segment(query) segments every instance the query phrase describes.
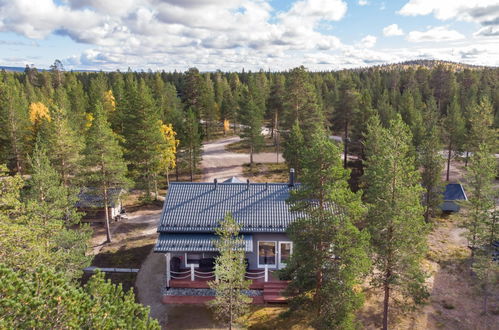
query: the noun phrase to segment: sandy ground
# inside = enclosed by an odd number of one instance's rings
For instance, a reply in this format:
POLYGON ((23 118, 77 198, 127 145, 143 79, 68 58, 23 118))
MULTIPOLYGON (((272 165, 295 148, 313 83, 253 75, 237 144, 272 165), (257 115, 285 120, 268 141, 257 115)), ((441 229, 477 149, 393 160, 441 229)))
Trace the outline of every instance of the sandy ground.
MULTIPOLYGON (((209 142, 204 144, 201 166, 203 169, 203 182, 212 182, 216 177, 220 182, 233 176, 235 176, 244 180, 242 165, 250 161, 250 154, 228 152, 224 148, 229 144, 240 141, 240 137, 235 136, 209 142)), ((254 154, 254 162, 266 163, 276 162, 277 158, 276 153, 262 153, 254 154)), ((281 155, 279 157, 279 163, 284 161, 281 155)))

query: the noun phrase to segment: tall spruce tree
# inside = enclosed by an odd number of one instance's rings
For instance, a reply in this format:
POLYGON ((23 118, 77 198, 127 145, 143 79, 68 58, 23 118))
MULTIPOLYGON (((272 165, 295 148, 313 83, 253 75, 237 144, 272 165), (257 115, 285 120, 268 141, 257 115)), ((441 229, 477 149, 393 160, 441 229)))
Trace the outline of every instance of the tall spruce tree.
POLYGON ((339 148, 332 143, 324 131, 318 131, 311 137, 310 146, 303 151, 303 172, 300 188, 293 190, 289 201, 294 211, 302 212, 303 217, 292 223, 288 232, 294 243, 292 256, 285 273, 292 278, 289 289, 295 295, 291 303, 293 308, 305 310, 314 314, 313 327, 320 329, 355 329, 357 325, 355 311, 362 306, 363 296, 354 288, 363 282, 363 278, 368 272, 370 263, 368 256, 369 237, 367 230, 361 231, 355 225, 366 212, 361 200, 361 192, 353 193, 350 189, 347 181, 350 176, 350 171, 343 168, 339 148))
POLYGON ((220 254, 215 260, 215 274, 216 280, 209 282, 210 288, 214 290, 216 294, 215 299, 207 304, 213 309, 216 317, 231 329, 239 317, 243 315, 248 311, 251 298, 244 294, 241 290, 248 290, 250 285, 251 281, 245 279, 246 269, 244 242, 243 238, 239 234, 240 226, 231 214, 227 214, 215 231, 219 239, 213 242, 220 254))
POLYGON ((371 237, 374 265, 376 270, 373 274, 372 283, 375 287, 381 287, 384 291, 383 314, 383 328, 388 330, 389 320, 389 308, 394 299, 394 291, 396 291, 399 302, 412 305, 422 303, 428 295, 425 285, 425 274, 421 267, 421 262, 427 248, 426 238, 427 226, 424 221, 423 210, 420 200, 422 191, 420 184, 420 175, 415 166, 415 160, 411 150, 411 135, 409 129, 399 116, 390 122, 390 128, 384 128, 378 118, 373 119, 368 128, 366 139, 366 151, 367 157, 364 178, 367 185, 365 199, 368 203, 368 227, 371 237))
POLYGON ((103 110, 102 105, 98 104, 94 110, 95 116, 91 126, 87 133, 87 141, 84 163, 86 169, 84 175, 84 180, 88 186, 97 189, 104 203, 106 223, 106 233, 108 243, 112 240, 110 228, 110 221, 108 209, 110 204, 109 194, 109 190, 113 188, 125 188, 131 183, 126 176, 127 172, 126 164, 123 158, 123 152, 118 141, 118 137, 112 130, 103 110))

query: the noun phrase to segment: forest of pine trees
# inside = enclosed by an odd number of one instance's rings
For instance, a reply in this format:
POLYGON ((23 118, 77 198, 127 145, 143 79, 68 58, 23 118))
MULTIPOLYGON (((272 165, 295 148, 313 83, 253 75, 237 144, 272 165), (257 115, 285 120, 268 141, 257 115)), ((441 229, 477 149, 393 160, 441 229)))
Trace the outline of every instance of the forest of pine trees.
MULTIPOLYGON (((469 169, 470 215, 465 224, 472 251, 473 267, 487 310, 488 288, 497 285, 497 265, 491 262, 483 248, 497 239, 497 214, 490 214, 494 193, 491 183, 498 173, 497 162, 491 155, 498 152, 499 102, 499 68, 453 66, 449 64, 386 66, 355 70, 312 72, 301 66, 285 72, 224 72, 204 73, 193 67, 185 72, 66 72, 57 62, 46 72, 28 66, 24 73, 0 72, 0 170, 7 179, 1 181, 0 225, 13 234, 0 239, 0 262, 14 270, 0 269, 16 283, 19 271, 32 271, 43 261, 48 278, 68 264, 65 274, 70 281, 88 261, 81 255, 86 246, 77 243, 88 238, 86 229, 74 230, 80 216, 71 212, 77 192, 83 187, 98 187, 106 202, 108 189, 119 187, 140 189, 146 200, 155 198, 169 180, 196 180, 201 159, 202 143, 216 138, 230 130, 241 137, 251 157, 266 143, 261 128, 266 126, 276 150, 280 147, 288 166, 295 169, 303 188, 291 196, 295 209, 307 215, 291 226, 289 233, 295 243, 295 251, 287 271, 293 279, 290 287, 295 296, 291 305, 316 312, 316 326, 320 328, 356 328, 355 313, 362 304, 363 296, 356 289, 374 267, 370 285, 383 291, 383 328, 388 329, 393 300, 411 305, 424 302, 428 295, 424 285, 426 275, 420 266, 427 250, 426 236, 438 211, 444 182, 456 157, 462 158, 469 169), (34 263, 32 255, 8 262, 18 251, 11 242, 27 231, 28 222, 31 226, 24 245, 38 252, 40 261, 34 263), (351 165, 360 166, 360 178, 351 186, 351 165), (50 254, 63 243, 67 253, 50 254), (331 141, 331 135, 342 136, 341 146, 331 141), (341 207, 347 216, 340 216, 330 205, 341 207), (338 293, 345 299, 334 301, 338 293), (49 228, 58 234, 50 236, 49 228)), ((122 297, 132 307, 130 298, 122 297)))

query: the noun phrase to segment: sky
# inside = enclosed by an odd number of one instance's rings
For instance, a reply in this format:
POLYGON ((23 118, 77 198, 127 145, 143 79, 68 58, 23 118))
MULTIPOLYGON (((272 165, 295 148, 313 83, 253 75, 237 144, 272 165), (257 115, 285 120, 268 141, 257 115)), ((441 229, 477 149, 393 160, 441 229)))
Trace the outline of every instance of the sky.
POLYGON ((0 0, 0 66, 18 66, 33 65, 39 68, 47 68, 58 58, 67 69, 100 70, 147 70, 184 71, 192 66, 202 71, 285 70, 302 65, 313 71, 361 67, 421 59, 439 59, 479 65, 499 66, 499 0, 217 0, 0 0))

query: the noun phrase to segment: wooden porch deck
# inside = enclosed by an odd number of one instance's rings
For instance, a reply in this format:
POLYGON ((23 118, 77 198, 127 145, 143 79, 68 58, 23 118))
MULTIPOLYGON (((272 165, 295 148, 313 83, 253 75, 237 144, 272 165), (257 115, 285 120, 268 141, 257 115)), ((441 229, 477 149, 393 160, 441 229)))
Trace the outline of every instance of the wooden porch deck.
MULTIPOLYGON (((260 296, 253 297, 253 304, 276 303, 286 303, 286 298, 283 294, 283 292, 287 287, 290 281, 284 281, 280 280, 271 272, 269 272, 267 281, 263 278, 259 278, 251 279, 250 289, 255 290, 262 290, 263 294, 260 296)), ((177 279, 171 279, 169 283, 171 288, 209 289, 208 282, 214 280, 214 276, 205 275, 201 278, 197 275, 196 275, 193 282, 189 276, 189 278, 177 279)), ((165 295, 162 299, 162 303, 167 304, 201 304, 213 299, 214 299, 214 296, 175 296, 165 295)), ((249 270, 247 274, 250 277, 257 277, 250 275, 262 271, 260 270, 249 270)), ((188 271, 189 269, 180 271, 188 271)))

